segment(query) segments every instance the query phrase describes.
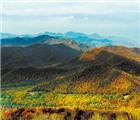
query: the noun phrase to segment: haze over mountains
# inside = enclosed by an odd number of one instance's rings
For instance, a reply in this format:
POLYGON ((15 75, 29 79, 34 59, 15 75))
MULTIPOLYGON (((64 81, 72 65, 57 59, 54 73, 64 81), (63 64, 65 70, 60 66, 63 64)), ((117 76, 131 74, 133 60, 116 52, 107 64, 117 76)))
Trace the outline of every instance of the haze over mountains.
POLYGON ((56 33, 46 32, 33 35, 27 34, 22 35, 18 35, 7 33, 1 33, 1 42, 2 46, 9 45, 29 45, 39 43, 43 43, 47 41, 48 39, 53 38, 57 39, 56 40, 55 42, 54 39, 53 39, 53 43, 51 40, 51 44, 58 42, 59 41, 60 43, 60 40, 58 38, 63 38, 63 41, 68 39, 69 40, 78 43, 76 44, 81 44, 78 46, 84 46, 84 48, 87 48, 88 45, 90 48, 97 47, 105 46, 116 45, 121 45, 129 47, 139 47, 140 43, 136 44, 131 40, 126 39, 124 38, 112 36, 106 37, 108 36, 102 36, 96 33, 90 35, 82 33, 75 32, 69 31, 71 32, 61 33, 56 33), (58 39, 58 41, 57 40, 58 39))

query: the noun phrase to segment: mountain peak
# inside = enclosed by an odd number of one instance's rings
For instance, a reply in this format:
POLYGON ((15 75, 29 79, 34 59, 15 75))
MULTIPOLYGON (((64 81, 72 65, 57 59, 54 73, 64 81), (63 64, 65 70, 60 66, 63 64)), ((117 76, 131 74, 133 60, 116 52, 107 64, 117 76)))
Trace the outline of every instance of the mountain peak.
POLYGON ((74 35, 78 36, 85 36, 85 34, 83 33, 77 32, 69 31, 63 34, 67 35, 76 36, 74 35))
POLYGON ((109 46, 105 47, 95 48, 84 53, 80 58, 81 60, 94 61, 97 55, 101 53, 102 51, 106 51, 122 56, 129 58, 127 59, 137 60, 135 61, 140 61, 140 48, 131 48, 120 46, 109 46))

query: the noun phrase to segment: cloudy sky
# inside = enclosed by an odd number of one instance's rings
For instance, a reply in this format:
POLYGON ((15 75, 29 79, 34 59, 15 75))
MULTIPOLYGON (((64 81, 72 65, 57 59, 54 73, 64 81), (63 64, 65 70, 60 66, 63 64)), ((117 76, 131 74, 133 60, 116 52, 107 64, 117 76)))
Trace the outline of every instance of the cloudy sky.
POLYGON ((99 34, 108 36, 111 35, 119 36, 131 39, 137 41, 139 38, 140 31, 139 16, 139 0, 72 0, 49 0, 3 0, 2 7, 1 17, 2 27, 2 32, 9 32, 19 34, 31 33, 31 34, 48 31, 53 32, 64 32, 71 31, 88 33, 99 33, 99 34))

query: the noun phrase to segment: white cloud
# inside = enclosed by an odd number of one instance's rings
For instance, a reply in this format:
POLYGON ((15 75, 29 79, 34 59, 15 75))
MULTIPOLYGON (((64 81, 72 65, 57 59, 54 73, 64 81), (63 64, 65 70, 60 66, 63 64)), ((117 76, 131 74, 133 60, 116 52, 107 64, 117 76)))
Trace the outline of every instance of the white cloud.
POLYGON ((79 2, 79 3, 70 5, 72 4, 58 3, 46 3, 48 2, 43 3, 39 3, 31 2, 33 3, 28 3, 14 2, 16 3, 11 2, 9 3, 3 3, 3 14, 9 15, 26 16, 31 15, 38 16, 45 15, 43 16, 52 15, 64 15, 81 14, 110 14, 119 13, 138 12, 138 4, 126 3, 116 2, 119 4, 113 3, 115 2, 107 3, 101 3, 103 4, 91 2, 92 3, 84 3, 84 4, 79 2))
POLYGON ((138 0, 85 0, 87 1, 83 0, 6 0, 3 2, 138 2, 138 0))
POLYGON ((34 33, 47 31, 62 32, 71 30, 84 32, 88 33, 97 32, 110 35, 118 34, 123 36, 126 37, 136 38, 138 35, 138 28, 139 22, 138 18, 139 12, 139 8, 138 1, 136 0, 118 0, 114 2, 114 0, 94 0, 91 2, 77 2, 80 0, 76 0, 76 2, 72 2, 67 0, 67 2, 63 0, 61 2, 57 2, 60 0, 58 0, 54 2, 51 2, 55 0, 44 2, 41 0, 43 2, 40 2, 36 0, 30 0, 27 2, 21 0, 13 0, 16 2, 9 2, 9 0, 6 0, 3 4, 3 19, 4 17, 3 29, 5 32, 26 33, 34 33))

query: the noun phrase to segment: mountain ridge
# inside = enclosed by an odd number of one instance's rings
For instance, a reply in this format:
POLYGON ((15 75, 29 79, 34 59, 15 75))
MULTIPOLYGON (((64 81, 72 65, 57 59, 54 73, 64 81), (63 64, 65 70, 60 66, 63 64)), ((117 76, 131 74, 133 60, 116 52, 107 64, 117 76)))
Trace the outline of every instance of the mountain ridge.
MULTIPOLYGON (((12 67, 8 71, 8 69, 3 67, 2 72, 2 76, 3 80, 2 87, 4 88, 11 87, 15 85, 14 82, 12 84, 11 81, 17 81, 16 85, 20 86, 25 85, 23 86, 29 85, 33 86, 32 91, 45 91, 61 93, 75 93, 73 94, 81 93, 79 94, 88 93, 104 93, 111 94, 112 92, 118 94, 131 94, 135 92, 139 92, 140 76, 140 61, 133 59, 129 58, 122 54, 118 54, 116 48, 121 49, 115 46, 113 48, 111 47, 107 47, 105 51, 105 49, 103 49, 94 56, 94 60, 90 61, 81 59, 80 54, 70 60, 64 61, 59 64, 54 66, 42 67, 39 68, 35 66, 33 67, 29 67, 29 66, 25 68, 19 67, 20 68, 12 67), (110 51, 107 50, 109 49, 114 50, 114 53, 110 51), (115 84, 120 84, 120 86, 115 86, 115 84), (125 86, 122 85, 125 84, 125 86), (51 87, 46 87, 49 86, 51 87)), ((125 50, 128 49, 127 52, 135 51, 135 49, 127 48, 121 48, 125 53, 125 50)), ((98 51, 94 48, 91 52, 95 53, 98 51)), ((87 52, 83 53, 84 54, 87 52)))
MULTIPOLYGON (((45 35, 47 35, 53 38, 53 37, 55 38, 59 38, 70 39, 78 43, 86 44, 87 45, 91 47, 91 48, 96 47, 108 46, 115 45, 120 45, 130 47, 139 47, 139 44, 134 44, 136 43, 131 40, 125 38, 112 36, 102 36, 96 33, 90 34, 86 34, 78 32, 69 31, 69 32, 64 33, 60 33, 46 32, 33 35, 15 35, 15 37, 10 37, 10 39, 16 38, 17 37, 29 39, 34 38, 38 36, 45 35)), ((7 39, 8 39, 8 34, 6 39, 6 37, 4 34, 4 40, 7 39)), ((2 42, 3 44, 3 39, 2 42)), ((14 36, 13 34, 12 36, 14 36)))
POLYGON ((63 44, 48 45, 46 44, 37 44, 33 45, 24 47, 2 47, 1 51, 2 55, 2 68, 5 68, 7 66, 8 68, 15 67, 27 67, 36 66, 41 67, 48 65, 57 64, 68 60, 76 57, 80 55, 82 52, 71 48, 63 44))

